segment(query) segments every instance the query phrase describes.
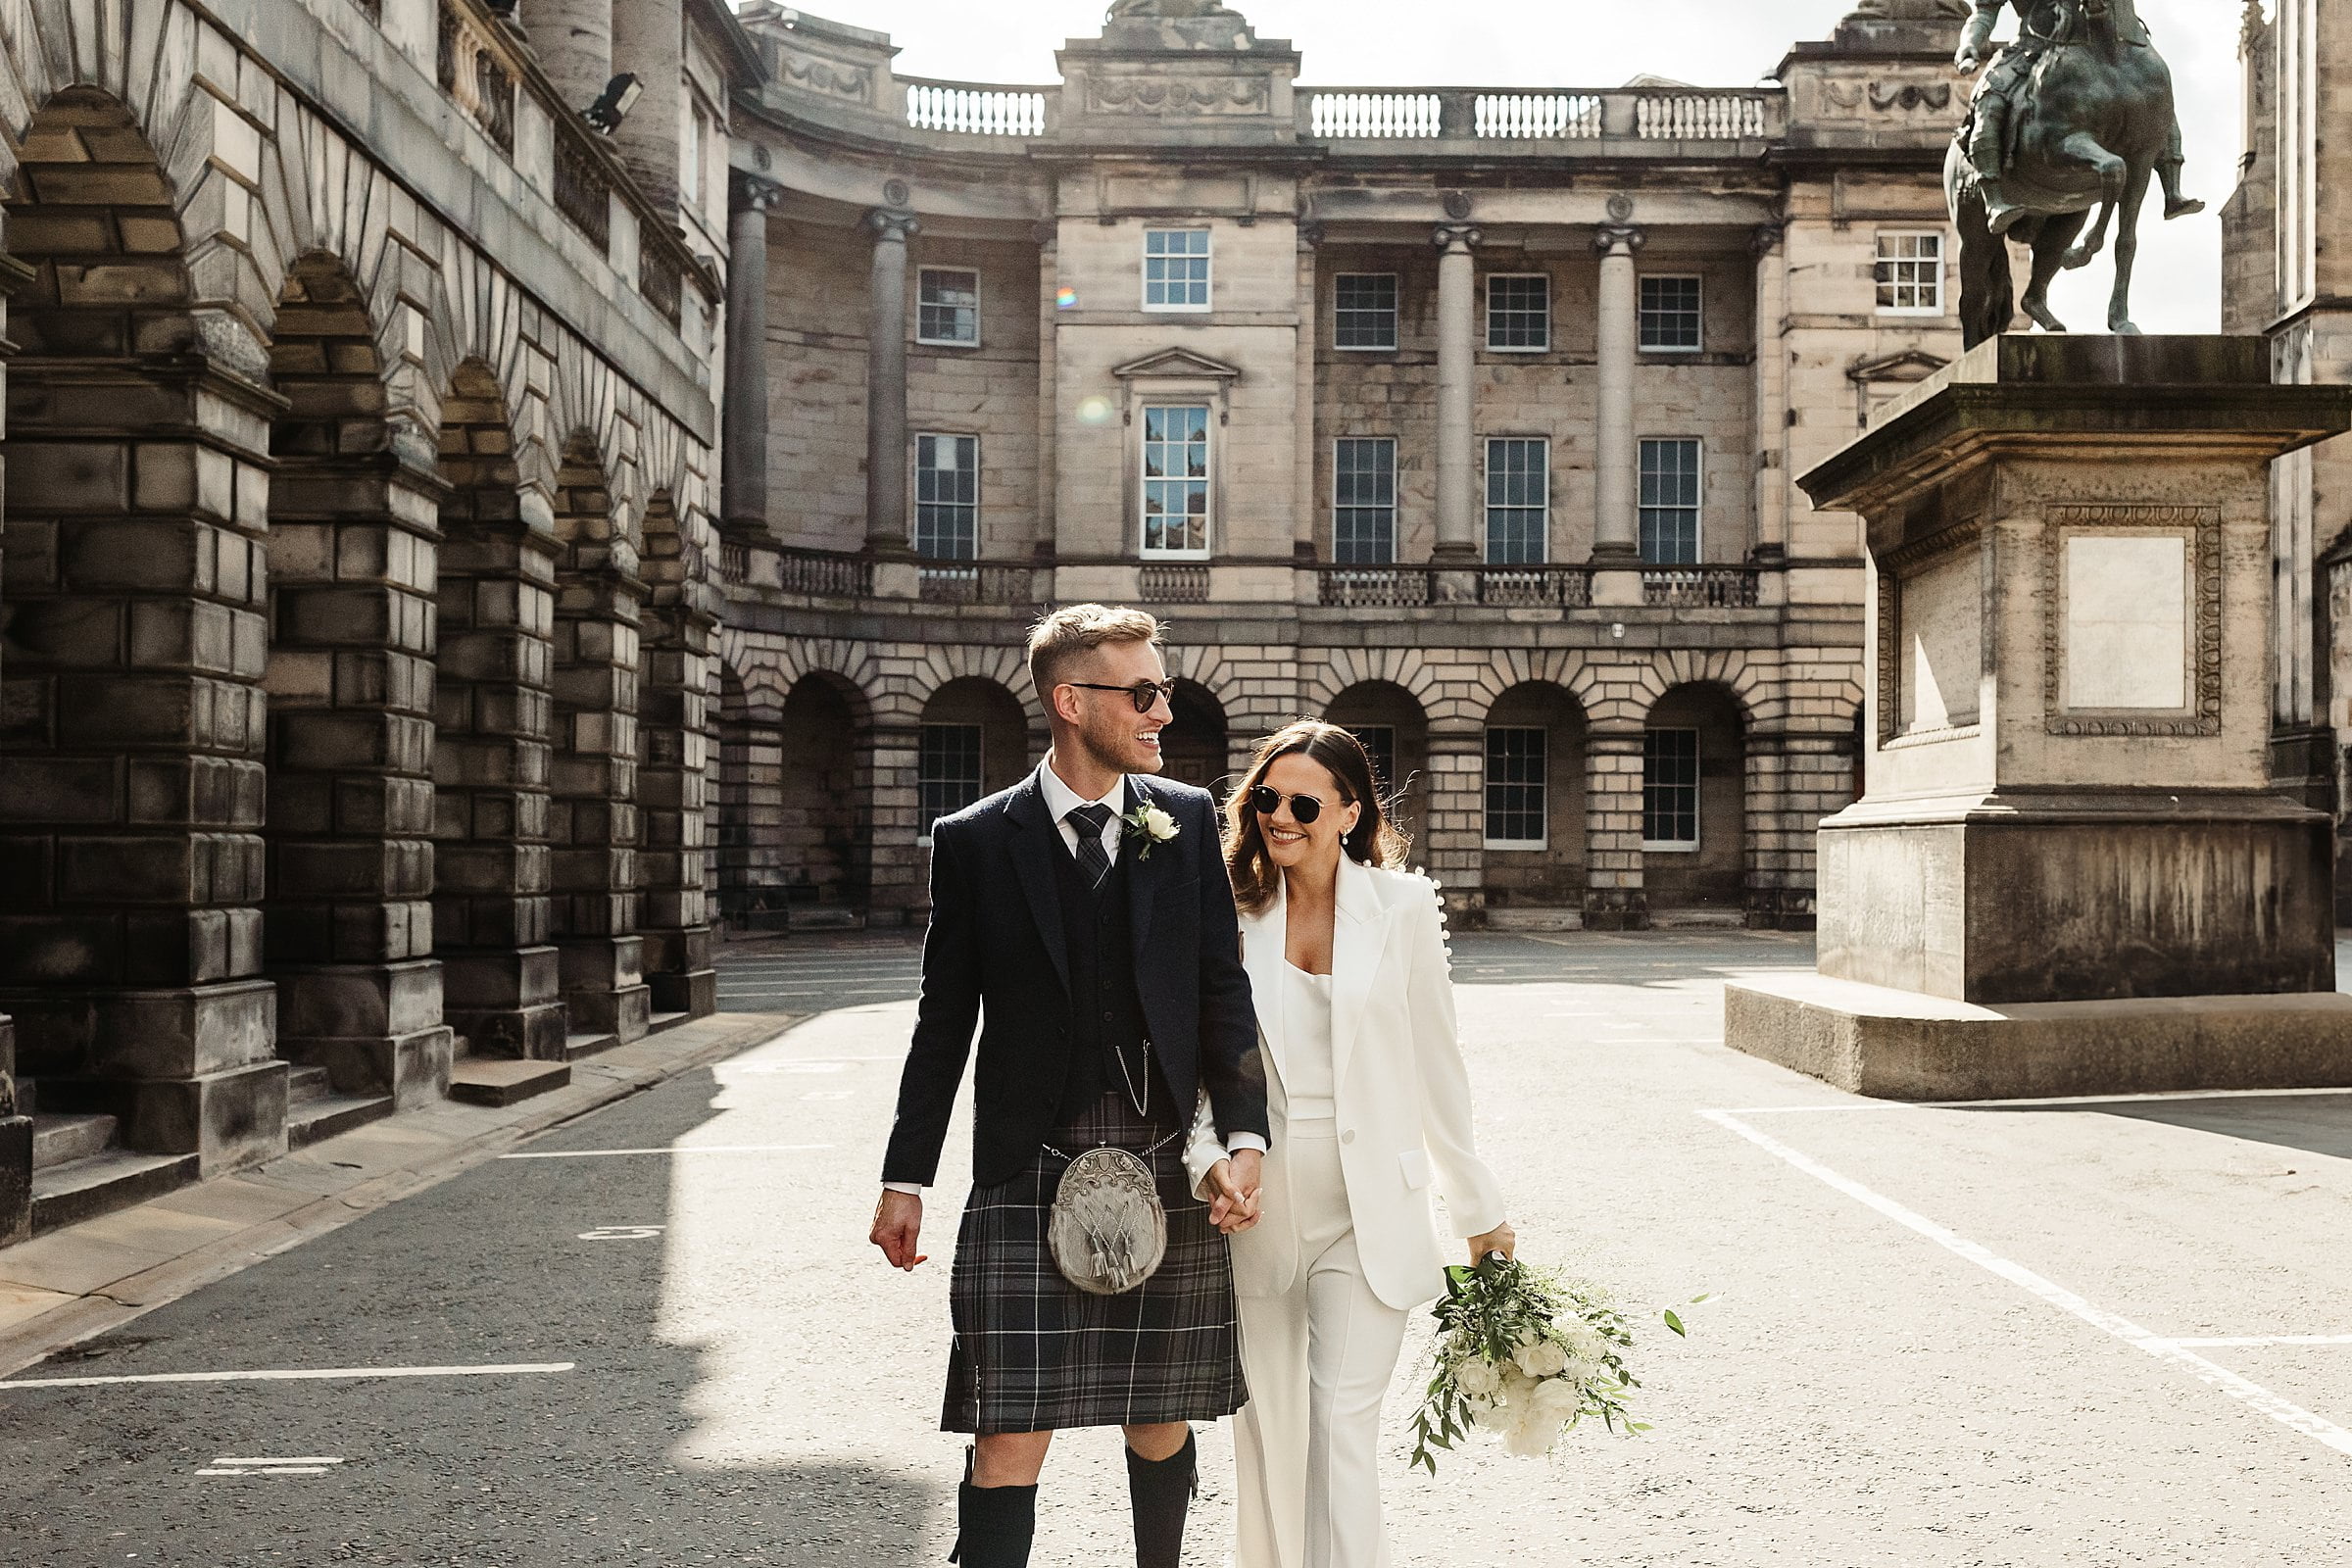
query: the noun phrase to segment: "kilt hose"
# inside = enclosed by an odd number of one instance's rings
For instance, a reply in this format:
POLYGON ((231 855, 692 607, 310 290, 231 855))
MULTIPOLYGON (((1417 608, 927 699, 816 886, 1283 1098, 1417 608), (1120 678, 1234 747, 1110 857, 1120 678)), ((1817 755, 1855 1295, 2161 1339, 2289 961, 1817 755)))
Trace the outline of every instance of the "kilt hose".
POLYGON ((1182 1161, 1183 1128, 1147 1121, 1114 1090, 1052 1141, 1059 1154, 1041 1149, 1023 1172, 1001 1185, 973 1189, 962 1215, 951 1277, 952 1348, 941 1425, 946 1432, 993 1434, 1221 1419, 1246 1403, 1228 1244, 1191 1194, 1182 1161), (1168 1220, 1168 1248, 1160 1267, 1142 1286, 1119 1296, 1096 1296, 1068 1284, 1054 1262, 1047 1238, 1048 1216, 1067 1156, 1103 1145, 1128 1149, 1151 1165, 1168 1220))

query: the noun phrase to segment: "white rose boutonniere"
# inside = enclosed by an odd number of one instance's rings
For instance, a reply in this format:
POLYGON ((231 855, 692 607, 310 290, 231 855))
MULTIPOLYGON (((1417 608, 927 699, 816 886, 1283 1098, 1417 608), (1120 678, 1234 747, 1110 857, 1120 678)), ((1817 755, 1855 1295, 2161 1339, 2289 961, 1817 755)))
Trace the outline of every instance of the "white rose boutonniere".
POLYGON ((1159 806, 1144 804, 1122 817, 1128 836, 1139 841, 1138 859, 1148 859, 1152 849, 1175 838, 1180 830, 1173 817, 1159 806))

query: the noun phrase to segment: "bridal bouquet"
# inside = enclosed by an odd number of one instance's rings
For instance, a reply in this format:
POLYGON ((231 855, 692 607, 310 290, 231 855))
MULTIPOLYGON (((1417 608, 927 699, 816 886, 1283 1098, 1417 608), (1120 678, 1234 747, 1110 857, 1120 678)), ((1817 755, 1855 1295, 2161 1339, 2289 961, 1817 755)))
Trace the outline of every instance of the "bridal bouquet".
MULTIPOLYGON (((1441 1329, 1433 1351, 1436 1371, 1416 1417, 1412 1463, 1436 1474, 1435 1449, 1449 1449, 1472 1429, 1500 1437, 1513 1455, 1540 1456, 1549 1452, 1564 1434, 1588 1417, 1598 1417, 1611 1431, 1643 1432, 1649 1427, 1631 1418, 1624 1396, 1639 1385, 1620 1354, 1634 1344, 1629 1321, 1599 1289, 1493 1254, 1476 1267, 1448 1267, 1446 1292, 1434 1308, 1441 1329)), ((1678 1337, 1686 1332, 1678 1313, 1668 1309, 1662 1320, 1678 1337)))

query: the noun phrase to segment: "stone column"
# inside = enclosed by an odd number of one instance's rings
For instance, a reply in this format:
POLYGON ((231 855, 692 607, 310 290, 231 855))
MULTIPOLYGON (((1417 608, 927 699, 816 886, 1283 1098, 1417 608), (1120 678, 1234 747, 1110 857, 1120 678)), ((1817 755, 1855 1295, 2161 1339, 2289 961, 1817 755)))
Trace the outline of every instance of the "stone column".
POLYGON ((731 179, 721 468, 722 507, 728 530, 742 541, 772 535, 767 515, 768 425, 769 420, 767 329, 768 249, 767 217, 782 187, 736 173, 731 179))
POLYGON ((1597 336, 1595 461, 1596 505, 1592 561, 1597 565, 1629 566, 1639 560, 1639 539, 1636 484, 1638 464, 1634 421, 1635 372, 1638 349, 1638 287, 1634 258, 1644 238, 1641 229, 1614 223, 1599 229, 1594 242, 1600 257, 1596 317, 1597 336))
POLYGON ((909 560, 907 372, 907 242, 920 226, 912 214, 880 208, 868 214, 867 224, 874 234, 869 275, 867 392, 867 548, 878 557, 891 560, 909 560))
POLYGON ((1647 925, 1642 836, 1645 731, 1640 727, 1606 727, 1595 724, 1587 734, 1588 887, 1585 902, 1585 927, 1593 930, 1642 929, 1647 925))
POLYGON ((602 92, 613 72, 612 37, 613 0, 520 0, 519 11, 526 35, 542 66, 569 109, 575 114, 587 108, 602 92))
POLYGON ((1782 340, 1789 298, 1784 222, 1760 223, 1750 234, 1754 262, 1755 343, 1754 348, 1755 470, 1753 504, 1754 529, 1749 558, 1760 564, 1777 565, 1785 561, 1788 533, 1790 485, 1787 467, 1788 386, 1788 359, 1782 340))
POLYGON ((715 814, 714 745, 718 678, 715 636, 721 603, 710 584, 693 577, 678 525, 646 528, 646 558, 640 568, 651 589, 644 614, 645 680, 639 693, 640 761, 637 782, 642 833, 640 913, 645 968, 654 1012, 703 1015, 716 1009, 706 874, 715 814))
POLYGON ((1482 237, 1476 227, 1458 222, 1438 225, 1432 238, 1439 251, 1438 438, 1435 564, 1462 567, 1475 566, 1484 557, 1477 530, 1476 470, 1473 454, 1474 417, 1475 267, 1472 250, 1482 237))
POLYGON ((276 990, 262 974, 267 618, 268 428, 286 401, 208 366, 136 367, 94 355, 14 370, 8 530, 16 552, 4 589, 10 645, 8 746, 0 776, 0 1007, 14 1013, 20 1067, 37 1083, 42 1109, 117 1114, 125 1146, 152 1153, 198 1154, 205 1174, 283 1152, 288 1066, 272 1051, 276 990))
POLYGON ((1427 735, 1428 797, 1425 829, 1417 846, 1424 868, 1440 882, 1447 911, 1472 928, 1484 922, 1484 727, 1473 720, 1432 720, 1427 735))
POLYGON ((269 972, 278 986, 278 1054, 291 1061, 323 1065, 339 1094, 391 1095, 399 1107, 438 1101, 446 1091, 453 1038, 442 1018, 442 965, 432 957, 434 613, 442 482, 389 455, 368 462, 306 451, 280 457, 274 480, 269 558, 275 639, 268 670, 270 718, 268 828, 271 880, 264 914, 269 972))
POLYGON ((681 138, 686 108, 684 48, 685 9, 671 0, 605 0, 610 12, 611 39, 608 66, 636 74, 643 93, 609 138, 613 151, 657 209, 674 221, 680 211, 681 138))

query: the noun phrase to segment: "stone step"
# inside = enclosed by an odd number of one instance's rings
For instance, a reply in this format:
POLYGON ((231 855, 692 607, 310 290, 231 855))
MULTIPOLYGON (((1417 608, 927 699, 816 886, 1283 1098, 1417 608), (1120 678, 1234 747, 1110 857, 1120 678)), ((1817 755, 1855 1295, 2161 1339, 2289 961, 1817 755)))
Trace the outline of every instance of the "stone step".
POLYGON ((657 1034, 692 1021, 692 1014, 686 1010, 673 1011, 657 1011, 651 1015, 648 1034, 657 1034))
POLYGON ((1487 929, 1497 932, 1561 932, 1582 930, 1583 926, 1582 909, 1566 907, 1490 907, 1485 912, 1487 929))
POLYGON ((465 1102, 501 1107, 565 1086, 570 1080, 571 1070, 568 1062, 466 1056, 453 1063, 449 1097, 465 1102))
POLYGON ((614 1048, 619 1044, 618 1037, 610 1033, 588 1032, 567 1033, 565 1044, 565 1060, 574 1060, 614 1048))
POLYGON ((865 923, 862 912, 845 907, 805 906, 791 908, 788 912, 788 928, 794 930, 819 930, 861 929, 865 923))
POLYGON ((35 1114, 33 1118, 32 1165, 36 1171, 98 1154, 115 1142, 118 1118, 104 1114, 35 1114))
POLYGON ((333 1094, 332 1083, 327 1070, 322 1064, 295 1064, 290 1067, 287 1083, 287 1099, 290 1106, 327 1098, 333 1094))
POLYGON ((327 1093, 290 1102, 286 1115, 288 1149, 299 1149, 392 1114, 395 1102, 391 1096, 342 1095, 327 1093))
POLYGON ((149 1154, 114 1150, 35 1171, 33 1178, 31 1228, 36 1234, 94 1217, 160 1196, 197 1179, 200 1162, 199 1154, 149 1154))
POLYGON ((1745 928, 1746 918, 1743 911, 1736 909, 1701 909, 1656 910, 1650 911, 1649 926, 1656 930, 1737 930, 1745 928))

